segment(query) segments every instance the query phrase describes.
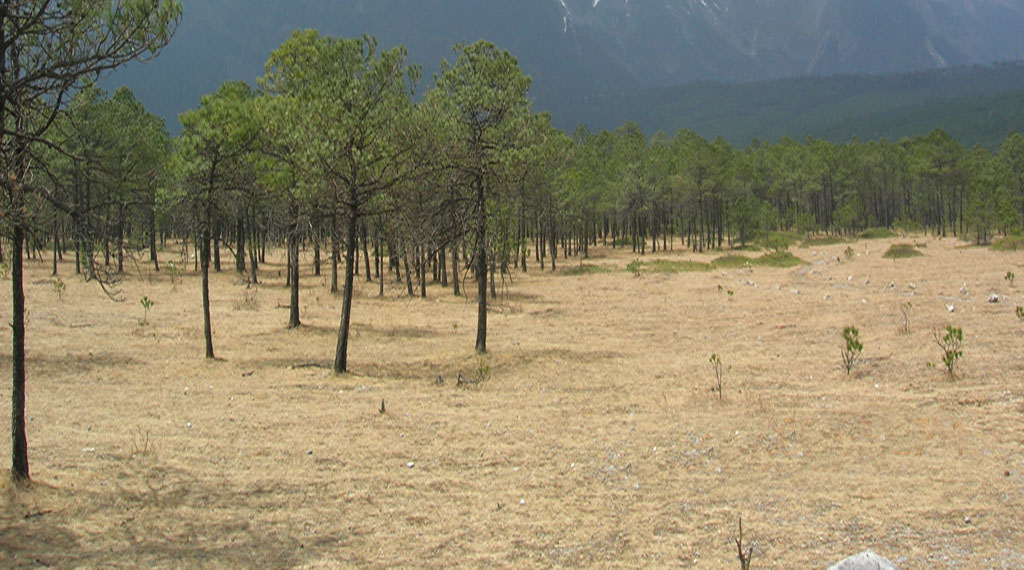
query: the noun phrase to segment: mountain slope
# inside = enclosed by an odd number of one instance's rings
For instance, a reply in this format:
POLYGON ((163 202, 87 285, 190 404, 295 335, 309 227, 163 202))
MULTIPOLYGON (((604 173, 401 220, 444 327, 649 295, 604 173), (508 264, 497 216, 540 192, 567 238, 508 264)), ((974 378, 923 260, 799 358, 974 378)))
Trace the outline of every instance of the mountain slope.
POLYGON ((773 141, 786 136, 800 140, 812 136, 842 142, 855 136, 863 140, 884 137, 894 141, 906 136, 923 135, 939 127, 948 131, 964 144, 996 148, 1011 131, 1024 132, 1024 64, 1007 64, 990 67, 979 66, 878 76, 856 75, 793 78, 746 84, 700 83, 685 86, 655 88, 633 95, 603 100, 581 114, 596 118, 590 124, 591 129, 612 129, 629 120, 637 123, 649 135, 660 129, 670 134, 683 127, 710 139, 721 136, 735 146, 745 146, 753 140, 773 141))
POLYGON ((1024 59, 1024 0, 294 0, 182 0, 186 12, 177 36, 155 62, 133 65, 103 81, 110 89, 126 83, 151 110, 168 118, 169 128, 177 129, 176 114, 197 105, 200 97, 228 79, 256 80, 269 53, 296 28, 318 27, 323 34, 351 36, 367 33, 377 36, 383 48, 403 42, 409 49, 411 60, 424 65, 424 85, 429 85, 441 57, 450 57, 452 44, 487 39, 517 56, 523 69, 534 78, 532 93, 536 109, 551 111, 558 126, 571 129, 577 122, 596 123, 602 119, 589 111, 637 90, 706 81, 746 82, 797 76, 848 73, 884 73, 1024 59))

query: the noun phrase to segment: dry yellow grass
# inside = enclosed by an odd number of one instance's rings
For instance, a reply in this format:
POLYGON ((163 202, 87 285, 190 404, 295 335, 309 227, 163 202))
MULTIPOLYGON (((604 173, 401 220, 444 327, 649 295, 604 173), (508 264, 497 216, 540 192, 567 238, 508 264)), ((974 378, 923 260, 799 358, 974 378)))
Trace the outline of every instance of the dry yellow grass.
MULTIPOLYGON (((407 298, 396 284, 379 300, 375 285, 360 283, 355 303, 350 376, 329 373, 341 306, 321 278, 303 276, 303 328, 289 331, 279 253, 268 266, 254 306, 245 306, 246 286, 231 272, 213 276, 215 346, 221 361, 203 361, 199 278, 189 274, 177 285, 147 269, 121 283, 122 304, 60 267, 66 290, 59 299, 45 264, 28 264, 28 431, 34 485, 22 490, 4 483, 0 539, 0 566, 423 567, 737 567, 733 538, 741 515, 757 569, 818 568, 870 547, 905 568, 1022 568, 1024 556, 1024 325, 1013 315, 1024 294, 1002 279, 1008 269, 1023 274, 1021 253, 999 253, 928 238, 923 258, 883 260, 891 240, 859 242, 852 261, 842 256, 847 244, 795 250, 810 266, 634 276, 624 270, 631 253, 598 248, 594 262, 617 270, 587 275, 518 274, 492 312, 488 358, 473 356, 475 304, 434 285, 427 300, 407 298), (949 323, 963 328, 967 344, 957 379, 947 377, 931 334, 949 323), (840 332, 851 323, 859 327, 866 350, 849 378, 841 367, 840 332), (712 393, 711 352, 725 363, 724 402, 712 393), (457 374, 472 377, 483 362, 490 370, 485 383, 455 387, 457 374), (910 334, 899 334, 899 305, 912 302, 910 334), (142 327, 142 295, 156 302, 142 327)), ((656 257, 709 261, 721 254, 668 253, 656 257)), ((0 356, 0 373, 10 378, 10 355, 0 356)), ((11 319, 8 286, 0 318, 11 319)), ((9 402, 9 380, 3 381, 0 397, 9 402)), ((9 408, 4 405, 0 425, 9 425, 9 408)), ((11 454, 6 437, 0 455, 11 454)))

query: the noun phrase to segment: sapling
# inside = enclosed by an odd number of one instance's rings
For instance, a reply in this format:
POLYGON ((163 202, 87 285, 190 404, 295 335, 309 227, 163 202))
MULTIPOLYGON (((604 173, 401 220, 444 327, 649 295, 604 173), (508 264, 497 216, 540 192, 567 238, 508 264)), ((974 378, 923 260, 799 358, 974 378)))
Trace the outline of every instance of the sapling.
POLYGON ((172 261, 166 264, 166 269, 169 276, 172 285, 172 289, 176 289, 176 284, 182 275, 182 271, 180 267, 172 261))
POLYGON ((900 325, 900 332, 904 334, 910 334, 910 319, 912 307, 912 303, 908 301, 900 304, 900 314, 901 318, 900 325))
POLYGON ((947 325, 944 335, 940 338, 938 333, 934 334, 935 341, 943 353, 942 360, 951 377, 954 373, 954 369, 957 362, 963 355, 962 349, 963 343, 963 332, 961 328, 947 325))
POLYGON ((155 302, 149 299, 148 296, 144 296, 140 299, 140 303, 144 310, 144 316, 140 323, 141 326, 146 326, 148 323, 148 312, 155 302))
POLYGON ((743 536, 742 517, 739 518, 739 534, 735 541, 738 551, 738 556, 741 566, 741 570, 750 570, 751 566, 751 561, 753 553, 753 546, 749 546, 745 551, 743 543, 743 536))
POLYGON ((844 342, 841 352, 844 365, 848 375, 851 373, 852 368, 859 357, 863 349, 863 345, 859 339, 859 330, 854 326, 848 326, 844 328, 842 335, 844 342))
POLYGON ((66 285, 64 281, 58 276, 53 282, 53 286, 54 290, 57 295, 59 300, 62 300, 62 296, 66 289, 66 285))
POLYGON ((720 357, 716 354, 712 354, 709 360, 717 383, 711 391, 717 391, 720 401, 723 399, 723 365, 720 357))

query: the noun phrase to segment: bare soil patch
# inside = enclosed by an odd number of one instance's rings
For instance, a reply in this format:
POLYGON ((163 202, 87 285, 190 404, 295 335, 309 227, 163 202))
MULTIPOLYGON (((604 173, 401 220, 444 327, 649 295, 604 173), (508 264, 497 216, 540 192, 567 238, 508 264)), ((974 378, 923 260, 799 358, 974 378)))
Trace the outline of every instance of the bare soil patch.
MULTIPOLYGON (((1008 270, 1024 275, 1024 254, 963 246, 957 241, 920 238, 922 257, 891 260, 882 257, 895 238, 807 247, 794 252, 808 263, 792 269, 754 266, 679 273, 627 272, 632 252, 598 247, 588 265, 610 269, 551 273, 518 274, 492 309, 487 358, 474 356, 475 304, 433 284, 426 300, 405 297, 403 285, 389 284, 383 299, 362 279, 356 292, 349 376, 330 373, 341 300, 328 292, 328 277, 303 274, 302 328, 288 331, 281 251, 267 266, 257 296, 231 271, 212 277, 216 362, 203 360, 199 277, 188 272, 176 284, 146 267, 119 285, 125 303, 115 303, 61 265, 65 289, 59 297, 46 264, 28 263, 28 430, 34 485, 24 489, 2 484, 0 566, 419 567, 735 567, 735 525, 742 514, 745 539, 754 546, 754 569, 820 568, 869 547, 905 568, 1024 568, 1024 326, 1013 313, 1024 292, 1003 279, 1008 270), (963 328, 966 343, 956 379, 947 376, 932 334, 949 323, 963 328), (858 326, 865 351, 849 378, 842 367, 840 333, 846 325, 858 326), (712 352, 725 363, 723 402, 713 393, 712 352), (911 302, 910 334, 900 333, 900 304, 911 302), (457 375, 484 380, 470 387, 456 387, 457 375), (143 327, 142 296, 155 302, 143 327)), ((722 251, 699 255, 676 250, 643 259, 710 264, 722 251)), ((10 293, 6 281, 0 318, 10 321, 10 293)), ((10 377, 10 354, 0 355, 0 374, 10 377)), ((9 426, 9 406, 2 407, 0 423, 9 426)), ((0 396, 9 402, 9 380, 3 381, 0 396)), ((0 457, 11 453, 4 437, 0 457)))

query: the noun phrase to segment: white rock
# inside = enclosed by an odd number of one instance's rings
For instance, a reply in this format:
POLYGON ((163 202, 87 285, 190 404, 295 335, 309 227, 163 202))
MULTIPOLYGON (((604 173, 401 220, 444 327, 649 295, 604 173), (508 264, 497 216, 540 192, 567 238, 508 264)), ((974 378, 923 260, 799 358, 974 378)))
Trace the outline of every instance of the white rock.
POLYGON ((960 295, 965 296, 969 295, 969 292, 968 287, 966 283, 965 282, 960 290, 960 295))
POLYGON ((407 467, 411 469, 415 467, 415 463, 413 462, 408 462, 406 465, 407 467))
POLYGON ((999 296, 996 294, 991 294, 988 299, 989 304, 990 303, 998 303, 999 301, 999 296))
POLYGON ((947 304, 946 307, 947 311, 951 313, 955 312, 955 306, 951 304, 947 304))
POLYGON ((827 570, 898 570, 898 568, 889 560, 876 554, 869 549, 859 554, 846 559, 832 566, 827 570))

